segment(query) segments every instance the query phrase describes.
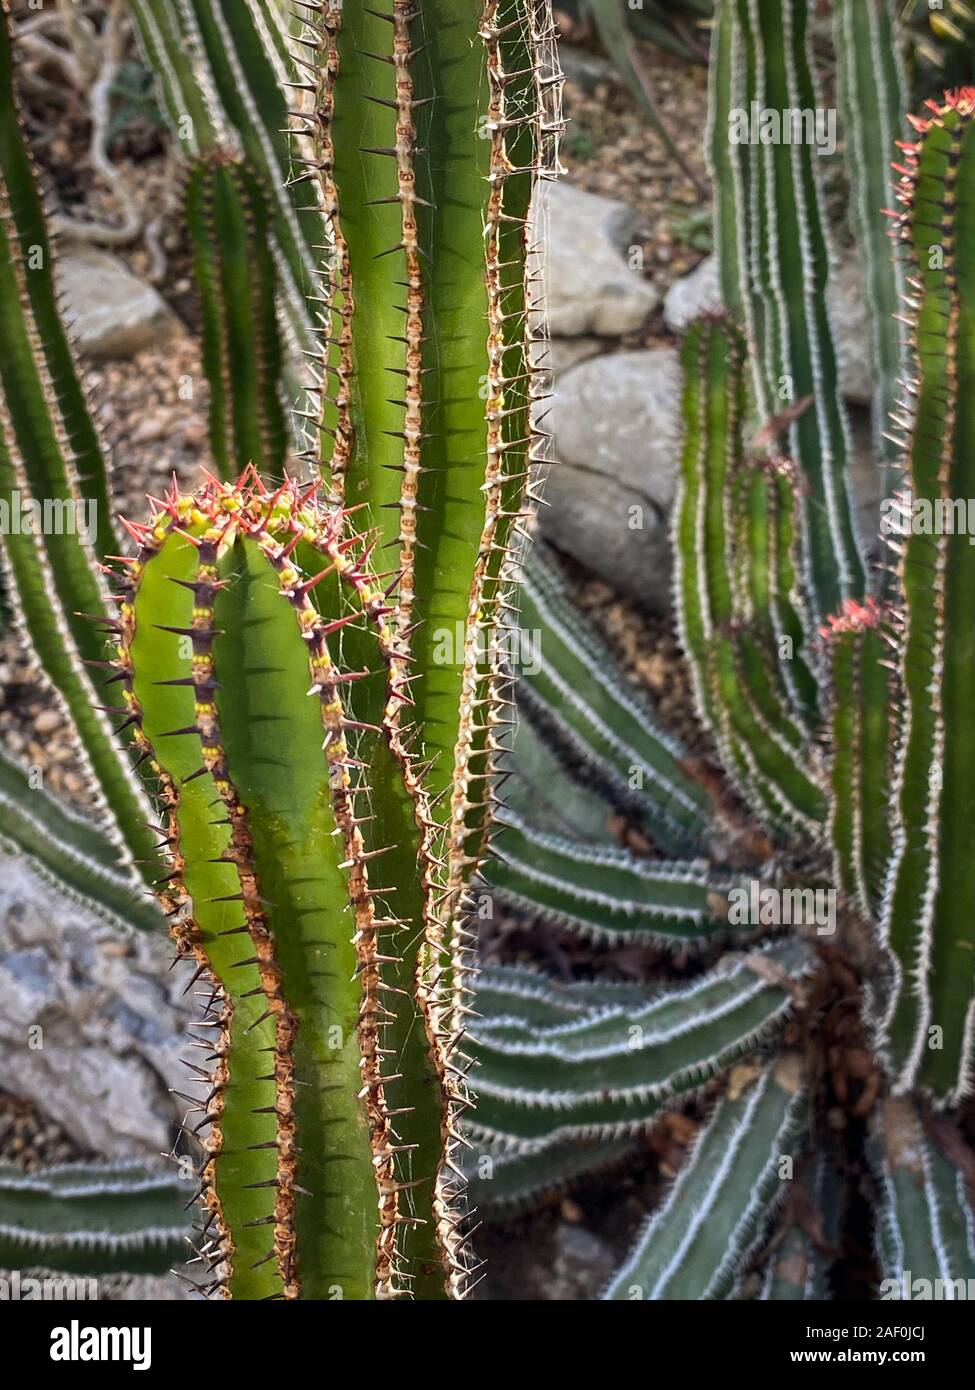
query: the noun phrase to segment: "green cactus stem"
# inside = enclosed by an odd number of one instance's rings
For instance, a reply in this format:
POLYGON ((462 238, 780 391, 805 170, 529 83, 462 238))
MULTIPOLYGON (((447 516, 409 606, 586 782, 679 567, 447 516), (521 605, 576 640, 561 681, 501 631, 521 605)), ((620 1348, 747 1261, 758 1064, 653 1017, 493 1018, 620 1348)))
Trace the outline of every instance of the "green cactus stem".
POLYGON ((869 1154, 878 1188, 877 1251, 884 1280, 897 1289, 882 1291, 885 1297, 965 1299, 975 1274, 975 1218, 970 1181, 951 1156, 965 1153, 963 1142, 948 1120, 932 1122, 912 1099, 894 1097, 884 1101, 874 1119, 869 1154), (939 1131, 952 1139, 946 1150, 933 1136, 939 1131))
POLYGON ((898 656, 904 708, 893 782, 893 849, 885 888, 881 925, 895 976, 878 1038, 899 1092, 923 1085, 943 1100, 970 1092, 975 1058, 975 863, 969 840, 975 805, 971 711, 975 694, 975 663, 969 631, 975 584, 975 552, 968 535, 944 526, 931 528, 913 523, 913 503, 933 508, 975 496, 971 404, 975 397, 975 226, 971 190, 975 183, 975 92, 967 88, 949 97, 928 119, 915 121, 918 139, 907 151, 899 195, 906 208, 897 225, 914 258, 914 338, 918 369, 914 424, 907 447, 906 535, 898 542, 904 609, 898 656))
POLYGON ((891 711, 896 707, 890 664, 890 640, 885 631, 884 614, 877 602, 869 597, 862 605, 848 600, 841 615, 829 619, 822 629, 829 674, 829 696, 831 703, 829 773, 831 791, 829 826, 836 886, 854 902, 867 921, 878 912, 891 843, 890 835, 891 711))
POLYGON ((904 268, 901 258, 891 255, 889 233, 877 211, 889 206, 892 196, 890 162, 895 144, 909 134, 904 113, 908 107, 908 84, 890 0, 838 0, 834 7, 834 30, 841 115, 851 170, 851 215, 866 265, 866 291, 870 310, 871 356, 875 387, 872 411, 875 457, 886 466, 885 486, 889 489, 899 481, 901 451, 888 432, 892 415, 903 412, 903 380, 907 373, 906 353, 899 316, 904 285, 904 268))
MULTIPOLYGON (((739 295, 744 304, 758 408, 764 422, 811 396, 810 408, 795 414, 788 427, 788 451, 800 466, 809 486, 801 501, 805 537, 805 578, 813 616, 820 621, 846 597, 862 597, 864 581, 848 478, 849 428, 838 380, 837 364, 826 302, 830 252, 818 181, 816 149, 812 140, 755 141, 729 124, 725 132, 731 146, 739 237, 719 236, 719 254, 739 256, 739 295)), ((730 114, 824 110, 814 84, 810 44, 810 9, 806 0, 722 0, 735 8, 735 33, 732 38, 733 79, 728 97, 730 114)), ((715 124, 711 145, 722 138, 715 124)), ((734 272, 724 266, 722 281, 734 272)))
POLYGON ((504 1014, 471 1024, 469 1046, 479 1063, 474 1081, 478 1103, 468 1126, 475 1137, 528 1153, 571 1140, 606 1140, 637 1131, 677 1096, 693 1092, 742 1057, 781 1033, 793 1010, 795 983, 809 970, 809 957, 801 943, 790 941, 753 953, 731 954, 692 984, 646 995, 641 1003, 628 996, 614 1004, 605 999, 567 1020, 542 1025, 524 1022, 523 1013, 537 1013, 537 996, 527 997, 524 1006, 512 998, 504 1014))
POLYGON ((28 1172, 7 1163, 0 1164, 0 1269, 41 1268, 91 1276, 120 1272, 163 1274, 190 1256, 190 1223, 185 1211, 188 1185, 175 1170, 160 1170, 136 1161, 110 1164, 69 1164, 28 1172))
POLYGON ((245 165, 220 153, 200 160, 189 172, 185 198, 186 219, 194 249, 194 271, 202 302, 204 366, 211 390, 209 424, 210 451, 218 474, 225 481, 233 480, 251 463, 268 480, 282 477, 288 438, 280 396, 282 353, 276 314, 277 275, 271 247, 267 202, 260 182, 245 165))
POLYGON ((682 644, 690 663, 699 715, 714 734, 728 774, 780 836, 792 825, 813 833, 826 816, 827 804, 819 780, 818 759, 801 711, 797 713, 792 696, 808 679, 801 652, 794 648, 800 633, 794 577, 795 514, 791 500, 794 489, 785 461, 746 460, 743 437, 745 410, 744 343, 739 331, 726 319, 708 319, 691 326, 681 351, 685 375, 683 407, 686 431, 675 520, 675 581, 682 644))
POLYGON ((178 147, 190 160, 220 149, 239 149, 269 204, 275 258, 281 284, 286 319, 301 350, 310 349, 312 318, 306 301, 315 284, 324 231, 310 188, 293 180, 288 125, 287 86, 300 80, 300 70, 287 47, 280 20, 270 0, 129 0, 142 48, 157 80, 161 101, 178 147))
POLYGON ((602 1297, 611 1300, 709 1300, 730 1298, 738 1285, 747 1257, 760 1239, 783 1186, 780 1166, 783 1158, 791 1158, 802 1120, 805 1090, 799 1058, 788 1053, 773 1064, 744 1073, 733 1093, 723 1097, 702 1129, 664 1204, 653 1214, 621 1269, 614 1275, 602 1297))
POLYGON ((309 445, 309 461, 324 470, 333 500, 367 504, 385 554, 397 568, 399 621, 423 676, 413 693, 424 742, 432 811, 444 828, 443 914, 448 920, 484 842, 501 719, 495 650, 509 622, 508 598, 529 465, 544 443, 528 412, 538 390, 526 349, 542 328, 528 248, 528 209, 535 180, 555 168, 560 76, 553 52, 553 27, 549 5, 505 0, 394 0, 387 12, 328 3, 301 3, 309 63, 308 101, 296 114, 297 137, 313 144, 302 175, 315 182, 330 227, 330 267, 323 278, 320 412, 309 445))
POLYGON ((209 480, 196 495, 171 494, 149 527, 139 528, 142 546, 123 578, 121 664, 128 701, 160 777, 173 876, 163 891, 179 948, 213 976, 216 1072, 201 1111, 209 1134, 202 1178, 215 1288, 235 1298, 372 1298, 462 1293, 467 1273, 452 1180, 437 1168, 461 1085, 449 1072, 439 970, 439 943, 428 938, 422 913, 406 918, 412 899, 393 890, 430 876, 427 812, 412 757, 404 752, 397 711, 408 698, 408 672, 387 599, 368 569, 372 542, 347 532, 346 520, 289 482, 270 494, 251 471, 234 487, 209 480), (378 807, 393 762, 413 803, 410 879, 394 877, 370 806, 378 807), (371 668, 345 664, 344 639, 355 624, 370 634, 371 668), (376 676, 385 698, 380 725, 362 719, 355 695, 376 676), (409 1056, 398 1045, 407 1035, 415 1040, 409 1056))

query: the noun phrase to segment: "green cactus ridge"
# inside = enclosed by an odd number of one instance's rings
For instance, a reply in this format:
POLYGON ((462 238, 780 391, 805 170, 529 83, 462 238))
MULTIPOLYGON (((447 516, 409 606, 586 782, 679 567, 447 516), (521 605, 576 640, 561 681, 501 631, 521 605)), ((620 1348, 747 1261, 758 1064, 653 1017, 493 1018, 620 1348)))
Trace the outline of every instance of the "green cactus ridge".
POLYGON ((528 245, 528 213, 534 183, 557 167, 559 81, 549 6, 514 0, 394 0, 389 14, 327 3, 302 4, 307 80, 295 121, 299 178, 314 182, 329 229, 329 264, 321 279, 318 413, 310 423, 307 462, 324 473, 332 502, 366 500, 385 555, 396 556, 398 623, 425 678, 415 687, 416 717, 424 732, 431 806, 444 828, 444 914, 448 919, 485 844, 505 684, 497 662, 482 656, 512 628, 510 593, 520 558, 523 518, 533 502, 528 470, 544 451, 545 437, 529 416, 541 388, 527 351, 543 330, 528 245), (438 654, 445 635, 456 649, 449 660, 438 654))
MULTIPOLYGON (((912 524, 897 545, 903 608, 896 658, 903 705, 900 739, 894 756, 892 851, 883 888, 881 935, 893 961, 894 983, 879 1023, 878 1042, 899 1093, 920 1085, 944 1100, 966 1096, 972 1089, 975 1017, 972 952, 975 942, 975 867, 969 841, 973 807, 971 712, 975 678, 968 619, 975 591, 975 554, 965 533, 928 534, 912 524)), ((918 376, 912 429, 906 442, 907 511, 913 499, 932 506, 973 495, 971 405, 974 388, 975 287, 968 251, 974 234, 972 190, 975 172, 975 90, 961 89, 915 125, 918 139, 904 149, 899 197, 905 208, 896 228, 914 259, 912 310, 918 376)))
POLYGON ((287 85, 295 79, 295 59, 287 52, 281 21, 272 0, 128 0, 141 45, 153 71, 176 144, 192 159, 220 150, 238 150, 260 183, 268 202, 272 234, 271 248, 284 296, 285 319, 291 338, 304 351, 313 343, 306 295, 315 282, 324 229, 309 188, 293 182, 288 130, 287 85))
POLYGON ((894 481, 900 452, 887 431, 891 416, 897 409, 902 379, 907 373, 906 352, 898 316, 905 283, 902 259, 891 255, 888 229, 878 211, 890 203, 891 160, 896 141, 907 136, 908 85, 891 6, 884 0, 837 0, 833 7, 841 119, 850 136, 847 143, 852 188, 851 213, 867 268, 866 290, 870 308, 871 354, 876 384, 873 405, 874 445, 877 461, 888 465, 887 483, 894 481))
POLYGON ((279 479, 284 473, 287 437, 281 398, 282 348, 278 331, 276 301, 278 278, 270 242, 269 212, 261 181, 242 162, 218 151, 199 160, 188 173, 184 211, 194 250, 194 270, 202 302, 204 367, 211 389, 209 428, 210 453, 216 471, 225 482, 234 479, 250 464, 266 479, 279 479))
POLYGON ((686 431, 674 520, 676 596, 682 644, 689 661, 699 717, 715 736, 727 773, 752 806, 762 809, 771 829, 786 837, 794 827, 816 838, 828 811, 821 780, 821 758, 808 728, 810 679, 803 647, 808 646, 796 582, 797 510, 794 503, 795 479, 786 460, 746 457, 743 428, 747 409, 744 338, 731 321, 713 317, 691 326, 682 349, 686 386, 683 406, 686 431))
POLYGON ((791 1156, 801 1130, 806 1094, 799 1058, 787 1053, 777 1061, 744 1076, 739 1092, 722 1097, 699 1134, 694 1148, 678 1175, 665 1202, 650 1218, 624 1265, 613 1277, 603 1295, 605 1299, 699 1300, 724 1299, 733 1296, 748 1256, 764 1232, 769 1204, 776 1189, 783 1190, 778 1171, 782 1157, 791 1156))
POLYGON ((449 1142, 457 1112, 466 1103, 462 1072, 451 1062, 452 974, 434 914, 408 918, 383 871, 388 845, 376 839, 369 777, 392 760, 415 807, 409 852, 422 882, 433 878, 430 815, 399 713, 410 701, 407 666, 387 596, 368 568, 373 541, 348 532, 346 518, 291 482, 271 493, 252 471, 231 487, 211 478, 194 496, 171 492, 149 526, 138 528, 143 547, 122 576, 120 665, 130 707, 160 780, 172 877, 161 889, 177 943, 215 981, 207 1025, 216 1027, 216 1069, 201 1123, 209 1130, 202 1178, 215 1288, 233 1297, 396 1297, 438 1287, 460 1296, 468 1270, 461 1231, 463 1210, 449 1142), (373 669, 343 660, 344 640, 355 625, 371 652, 373 669), (372 687, 367 703, 383 707, 378 725, 360 717, 360 692, 372 687), (426 1265, 431 1249, 444 1261, 439 1276, 426 1265), (412 1033, 414 1054, 400 1041, 412 1033))
MULTIPOLYGON (((567 1140, 607 1140, 638 1131, 675 1096, 695 1092, 742 1056, 780 1034, 795 1006, 794 988, 812 966, 802 943, 787 941, 750 954, 730 955, 690 985, 645 995, 640 1004, 625 996, 615 1004, 610 994, 567 1020, 538 1024, 538 999, 511 995, 504 1015, 472 1022, 467 1046, 479 1063, 472 1080, 478 1103, 468 1126, 476 1137, 528 1154, 567 1140)), ((579 986, 582 1003, 587 989, 579 986)))
POLYGON ((952 1160, 952 1148, 958 1153, 962 1140, 943 1116, 934 1121, 913 1099, 891 1097, 882 1104, 875 1117, 869 1154, 878 1190, 877 1253, 884 1279, 896 1281, 899 1298, 924 1297, 920 1285, 913 1287, 915 1280, 930 1282, 926 1297, 958 1299, 960 1280, 964 1299, 975 1275, 975 1213, 970 1186, 963 1169, 952 1160), (904 1291, 904 1280, 909 1273, 912 1284, 904 1291), (935 1292, 936 1285, 943 1285, 944 1292, 935 1292))
POLYGON ((890 712, 896 696, 890 666, 893 637, 889 630, 892 615, 869 596, 862 605, 848 600, 841 615, 832 616, 822 628, 831 708, 829 769, 830 791, 829 835, 833 854, 834 882, 868 921, 879 913, 885 871, 890 855, 890 819, 889 812, 891 769, 890 712))

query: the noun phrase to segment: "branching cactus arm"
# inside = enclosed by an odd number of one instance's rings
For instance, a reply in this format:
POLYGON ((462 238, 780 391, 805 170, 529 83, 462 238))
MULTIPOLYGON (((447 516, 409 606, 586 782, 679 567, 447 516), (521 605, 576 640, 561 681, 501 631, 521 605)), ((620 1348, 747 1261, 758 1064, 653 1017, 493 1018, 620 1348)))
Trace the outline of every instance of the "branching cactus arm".
POLYGON ((298 125, 317 150, 305 174, 316 182, 331 231, 331 265, 323 280, 320 420, 308 457, 323 466, 334 499, 368 506, 389 565, 398 570, 397 606, 422 678, 412 692, 423 737, 433 815, 447 828, 444 903, 455 901, 482 844, 498 717, 493 653, 506 622, 511 554, 523 505, 528 457, 541 445, 529 422, 528 402, 536 388, 525 348, 540 326, 528 277, 528 210, 535 178, 554 169, 560 76, 552 54, 552 18, 547 4, 526 0, 423 4, 397 0, 388 18, 357 7, 305 4, 315 110, 298 125))

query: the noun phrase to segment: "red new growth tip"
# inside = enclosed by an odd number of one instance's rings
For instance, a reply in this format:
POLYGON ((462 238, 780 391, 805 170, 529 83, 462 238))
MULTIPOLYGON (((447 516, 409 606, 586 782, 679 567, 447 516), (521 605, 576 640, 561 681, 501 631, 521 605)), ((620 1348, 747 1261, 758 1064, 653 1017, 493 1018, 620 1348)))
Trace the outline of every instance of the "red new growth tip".
POLYGON ((868 596, 863 603, 850 599, 844 599, 841 613, 829 615, 819 630, 821 637, 830 638, 843 634, 861 632, 878 626, 882 611, 880 605, 872 596, 868 596))

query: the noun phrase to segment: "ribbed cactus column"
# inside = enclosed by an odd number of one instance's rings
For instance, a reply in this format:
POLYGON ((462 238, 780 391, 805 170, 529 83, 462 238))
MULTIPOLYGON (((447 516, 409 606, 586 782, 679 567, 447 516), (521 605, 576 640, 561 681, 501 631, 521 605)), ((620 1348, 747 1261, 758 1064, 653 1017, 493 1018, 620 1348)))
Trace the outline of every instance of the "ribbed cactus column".
POLYGON ((975 657, 972 616, 975 606, 975 551, 966 527, 954 526, 954 505, 975 495, 975 89, 956 93, 927 119, 916 121, 917 143, 907 150, 900 194, 906 208, 900 226, 915 261, 915 345, 918 367, 916 416, 910 441, 901 577, 904 600, 904 625, 899 657, 905 712, 894 782, 894 848, 884 896, 882 927, 896 977, 880 1036, 899 1091, 925 1085, 943 1099, 970 1092, 975 1058, 975 860, 970 847, 975 805, 973 709, 975 705, 975 657))
POLYGON ((728 312, 744 311, 759 413, 765 421, 805 402, 788 421, 788 452, 801 466, 809 488, 800 500, 805 537, 804 576, 813 615, 820 620, 846 597, 861 597, 864 580, 848 477, 850 440, 827 304, 830 246, 819 183, 817 141, 828 132, 809 127, 825 109, 816 89, 810 34, 812 7, 807 0, 721 0, 713 56, 710 154, 713 168, 726 179, 718 210, 718 247, 722 290, 728 312), (778 131, 753 128, 757 115, 782 123, 778 131), (808 123, 801 131, 784 126, 796 118, 808 123))
POLYGON ((796 585, 796 513, 794 480, 787 460, 748 458, 743 437, 746 408, 744 337, 728 319, 708 319, 691 326, 683 346, 685 439, 675 517, 676 591, 682 643, 690 663, 699 713, 714 733, 727 772, 779 834, 792 825, 814 833, 827 814, 816 754, 802 714, 803 698, 810 700, 811 683, 802 652, 803 620, 796 585))
POLYGON ((280 397, 282 364, 276 302, 278 281, 270 238, 271 230, 267 200, 259 180, 245 164, 219 153, 202 158, 189 172, 184 207, 194 254, 194 271, 201 298, 204 364, 211 391, 209 422, 210 451, 218 474, 229 482, 250 464, 266 479, 281 479, 288 440, 280 397))
MULTIPOLYGON (((364 523, 375 527, 401 639, 412 662, 409 698, 398 710, 402 742, 422 759, 424 872, 410 859, 417 809, 394 766, 372 768, 377 846, 391 846, 383 864, 397 886, 396 914, 425 923, 431 950, 426 964, 416 959, 415 938, 405 934, 401 965, 393 967, 395 987, 440 995, 443 1003, 430 1012, 430 1038, 393 1020, 389 1036, 399 1070, 447 1087, 454 1097, 441 1134, 432 1134, 419 1111, 401 1121, 401 1137, 415 1155, 415 1182, 427 1181, 429 1156, 442 1141, 446 1153, 437 1178, 443 1239, 450 1244, 459 1175, 457 1125, 471 1059, 452 1045, 466 1011, 464 890, 483 851, 489 823, 492 779, 503 722, 499 644, 505 636, 529 467, 542 445, 528 410, 538 391, 527 348, 543 327, 529 268, 528 211, 535 180, 555 168, 560 86, 548 0, 394 0, 384 8, 300 0, 302 76, 294 112, 298 177, 313 183, 329 229, 319 297, 319 408, 310 422, 307 464, 323 474, 331 501, 362 510, 364 523)), ((403 1234, 416 1252, 419 1289, 436 1254, 430 1225, 403 1234)), ((366 683, 357 692, 363 719, 376 724, 382 716, 382 693, 366 683)))
MULTIPOLYGON (((415 791, 412 763, 399 742, 394 710, 410 696, 387 601, 368 570, 369 544, 290 483, 272 495, 250 474, 236 488, 211 482, 195 495, 172 494, 142 536, 143 544, 123 583, 121 660, 130 706, 161 777, 173 874, 166 891, 177 942, 214 977, 213 1026, 215 1071, 201 1105, 209 1155, 202 1174, 216 1285, 235 1298, 368 1298, 411 1294, 422 1273, 402 1237, 423 1222, 437 1266, 422 1270, 425 1294, 462 1281, 461 1254, 441 1188, 434 1182, 446 1107, 437 1069, 398 1055, 397 1040, 412 1031, 425 1050, 438 995, 402 977, 400 942, 409 943, 421 971, 427 950, 422 918, 405 917, 372 823, 394 762, 408 797, 415 791), (386 698, 378 725, 362 720, 353 693, 377 677, 386 698), (343 639, 355 626, 372 668, 348 664, 343 639), (433 1151, 416 1155, 401 1132, 419 1125, 433 1151)), ((419 800, 407 842, 399 846, 421 878, 426 853, 419 800)))
POLYGON ((910 98, 895 16, 896 7, 887 0, 838 0, 833 8, 840 115, 846 134, 846 150, 851 172, 851 214, 866 267, 866 291, 870 309, 871 357, 875 384, 873 407, 874 447, 878 460, 886 466, 884 487, 891 489, 897 484, 900 450, 890 426, 903 417, 903 379, 909 370, 899 315, 905 272, 900 257, 892 256, 887 226, 879 212, 890 205, 895 176, 890 166, 897 143, 909 134, 905 113, 910 98))
POLYGON ((543 328, 529 281, 528 212, 535 179, 555 169, 559 84, 549 4, 532 0, 393 0, 386 13, 369 7, 302 2, 312 113, 298 107, 297 132, 315 148, 304 175, 316 182, 332 239, 323 286, 321 409, 309 461, 321 466, 335 499, 367 506, 391 565, 399 568, 398 611, 423 678, 415 687, 416 719, 424 730, 433 814, 448 828, 444 893, 454 901, 482 844, 498 713, 490 654, 507 620, 510 556, 523 506, 528 464, 541 440, 529 422, 529 399, 537 393, 526 346, 543 328))
POLYGON ((833 851, 835 886, 853 900, 868 921, 879 909, 883 880, 890 851, 890 770, 893 744, 891 739, 895 692, 889 667, 890 653, 886 631, 891 619, 872 598, 861 605, 849 600, 842 613, 829 619, 822 629, 829 679, 831 741, 829 758, 830 802, 829 828, 833 851))
POLYGON ((311 347, 311 324, 306 297, 313 290, 323 236, 311 189, 291 180, 292 164, 288 132, 286 86, 297 73, 281 20, 270 0, 128 0, 141 47, 156 78, 160 100, 179 149, 191 158, 229 148, 239 149, 268 201, 276 262, 284 297, 284 306, 293 337, 302 348, 311 347))

